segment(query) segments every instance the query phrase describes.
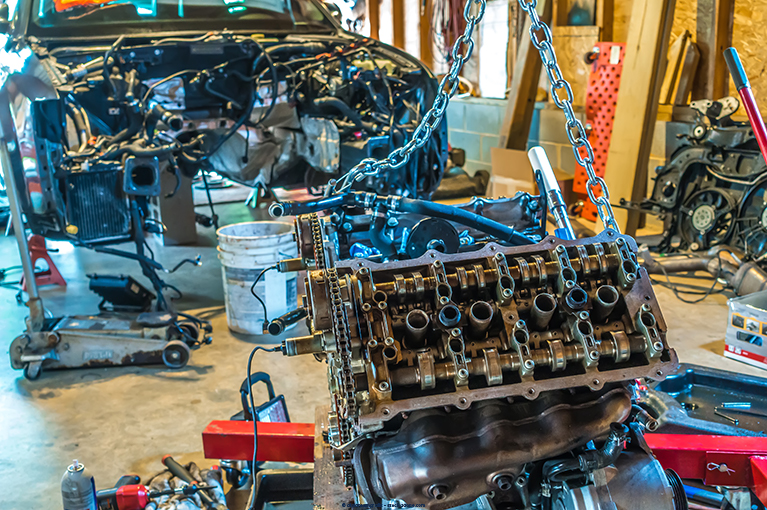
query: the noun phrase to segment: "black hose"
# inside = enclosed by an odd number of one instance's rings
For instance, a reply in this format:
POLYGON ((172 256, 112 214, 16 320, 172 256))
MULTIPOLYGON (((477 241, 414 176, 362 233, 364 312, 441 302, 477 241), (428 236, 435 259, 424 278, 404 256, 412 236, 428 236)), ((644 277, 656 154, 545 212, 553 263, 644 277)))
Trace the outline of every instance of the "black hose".
POLYGON ((129 123, 128 127, 114 135, 110 141, 110 145, 114 145, 133 137, 140 131, 143 125, 143 121, 142 116, 137 113, 129 111, 128 113, 129 119, 129 123))
POLYGON ((356 196, 353 194, 345 194, 343 195, 337 195, 321 199, 302 202, 287 201, 274 203, 270 206, 269 211, 272 217, 295 216, 323 211, 344 205, 354 205, 356 196))
POLYGON ((77 150, 80 152, 84 150, 87 146, 89 136, 87 131, 86 124, 81 111, 74 105, 70 103, 65 104, 69 115, 72 119, 79 137, 80 144, 77 150))
POLYGON ((139 157, 161 157, 169 154, 178 147, 174 145, 168 145, 153 147, 144 147, 137 142, 135 143, 126 145, 116 148, 111 149, 104 154, 100 159, 110 160, 119 159, 122 155, 127 154, 139 157))
MULTIPOLYGON (((363 123, 361 116, 342 100, 334 97, 322 97, 320 98, 316 98, 312 103, 318 110, 324 113, 331 112, 331 113, 336 112, 347 118, 360 130, 371 131, 371 127, 371 125, 363 123)), ((373 127, 372 131, 375 131, 373 127)))
POLYGON ((440 218, 470 227, 516 245, 529 245, 534 243, 530 238, 517 232, 514 228, 457 207, 417 199, 403 198, 399 200, 398 211, 440 218))
POLYGON ((610 434, 601 449, 587 451, 574 458, 563 460, 548 461, 544 464, 543 473, 545 479, 555 482, 562 482, 582 477, 596 470, 604 468, 613 464, 623 450, 623 445, 628 434, 628 427, 619 423, 612 423, 610 427, 610 434))

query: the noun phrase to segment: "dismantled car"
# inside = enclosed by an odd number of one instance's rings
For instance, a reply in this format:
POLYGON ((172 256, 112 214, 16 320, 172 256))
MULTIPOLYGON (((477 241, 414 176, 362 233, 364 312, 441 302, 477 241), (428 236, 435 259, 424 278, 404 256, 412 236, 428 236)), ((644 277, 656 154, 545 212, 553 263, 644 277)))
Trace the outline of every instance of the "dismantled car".
MULTIPOLYGON (((437 83, 430 71, 414 58, 380 42, 345 32, 321 3, 310 0, 159 1, 22 0, 9 18, 3 89, 0 113, 4 136, 11 141, 9 155, 29 227, 38 234, 91 246, 135 239, 137 230, 162 229, 148 217, 146 203, 161 194, 161 173, 192 177, 202 170, 213 171, 239 183, 267 189, 284 185, 298 185, 313 189, 344 173, 365 158, 383 156, 409 139, 437 92, 437 83)), ((415 197, 428 197, 438 186, 447 161, 446 126, 443 122, 428 144, 399 169, 355 183, 358 189, 415 197)))

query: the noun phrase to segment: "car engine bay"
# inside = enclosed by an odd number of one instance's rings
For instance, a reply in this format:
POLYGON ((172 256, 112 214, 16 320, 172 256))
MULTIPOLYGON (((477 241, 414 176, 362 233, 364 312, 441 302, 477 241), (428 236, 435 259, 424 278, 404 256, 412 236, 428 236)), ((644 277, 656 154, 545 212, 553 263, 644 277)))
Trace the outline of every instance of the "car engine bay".
MULTIPOLYGON (((437 84, 429 72, 400 51, 357 36, 288 36, 284 38, 245 37, 227 33, 211 33, 194 39, 161 39, 145 44, 129 44, 121 37, 109 47, 75 47, 32 44, 36 83, 20 82, 20 87, 41 87, 49 98, 26 103, 32 117, 20 131, 21 158, 35 166, 16 178, 27 183, 34 172, 40 183, 26 197, 32 229, 45 236, 65 238, 88 245, 128 240, 133 234, 129 199, 139 197, 141 201, 176 191, 161 189, 161 173, 170 172, 179 184, 181 176, 194 177, 200 170, 213 171, 239 183, 268 190, 276 186, 302 185, 314 190, 365 158, 381 157, 410 137, 434 96, 437 84), (95 217, 87 211, 106 211, 108 217, 95 217)), ((397 172, 359 183, 360 189, 416 197, 428 197, 438 186, 447 161, 446 128, 444 124, 426 146, 397 172)))

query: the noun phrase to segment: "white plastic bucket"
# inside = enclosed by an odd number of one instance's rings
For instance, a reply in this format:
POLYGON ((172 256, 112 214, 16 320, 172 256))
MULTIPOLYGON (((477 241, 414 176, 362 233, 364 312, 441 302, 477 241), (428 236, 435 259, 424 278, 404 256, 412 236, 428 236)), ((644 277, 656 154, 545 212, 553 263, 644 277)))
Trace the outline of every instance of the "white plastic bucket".
MULTIPOLYGON (((234 224, 218 229, 218 255, 222 265, 222 273, 228 326, 233 331, 246 334, 262 334, 264 315, 262 306, 251 293, 251 286, 262 270, 275 264, 281 260, 297 257, 297 246, 294 240, 292 223, 262 221, 234 224)), ((283 274, 274 269, 265 273, 254 290, 266 305, 268 318, 274 319, 297 307, 297 281, 295 273, 283 274)))

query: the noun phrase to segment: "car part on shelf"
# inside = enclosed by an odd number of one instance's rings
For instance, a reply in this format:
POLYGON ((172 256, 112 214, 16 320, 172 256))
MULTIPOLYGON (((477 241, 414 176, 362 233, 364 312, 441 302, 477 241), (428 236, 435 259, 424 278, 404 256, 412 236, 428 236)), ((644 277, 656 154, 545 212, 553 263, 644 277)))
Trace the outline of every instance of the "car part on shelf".
MULTIPOLYGON (((548 481, 533 474, 553 459, 565 464, 591 440, 605 437, 612 424, 638 418, 631 404, 631 389, 636 378, 662 379, 676 367, 676 357, 665 341, 665 326, 646 273, 636 263, 634 240, 607 230, 592 240, 568 241, 548 237, 536 245, 506 247, 490 242, 477 251, 447 255, 431 249, 420 258, 379 264, 366 260, 324 260, 324 242, 312 243, 317 269, 308 271, 306 303, 312 335, 284 340, 284 354, 314 354, 326 360, 333 405, 329 420, 329 440, 338 450, 346 478, 366 501, 397 500, 439 509, 470 502, 494 489, 500 498, 518 506, 545 493, 548 481)), ((574 480, 587 477, 580 471, 567 476, 574 480)), ((589 449, 580 455, 597 455, 589 449)))
POLYGON ((659 216, 664 221, 664 231, 659 241, 653 243, 652 250, 664 253, 672 253, 685 250, 704 251, 717 246, 729 245, 744 253, 744 261, 762 262, 767 256, 767 168, 750 124, 734 121, 729 117, 738 110, 739 102, 734 96, 715 101, 694 101, 691 106, 698 119, 686 127, 680 123, 679 144, 665 165, 656 169, 657 174, 651 196, 638 204, 621 201, 623 207, 659 216))

